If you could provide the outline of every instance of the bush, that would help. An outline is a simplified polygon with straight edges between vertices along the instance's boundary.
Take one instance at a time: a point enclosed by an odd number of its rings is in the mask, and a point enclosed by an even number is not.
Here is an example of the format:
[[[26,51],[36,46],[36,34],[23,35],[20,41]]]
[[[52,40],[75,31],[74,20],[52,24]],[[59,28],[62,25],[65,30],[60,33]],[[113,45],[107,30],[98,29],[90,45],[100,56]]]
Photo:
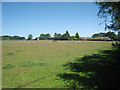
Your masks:
[[[83,40],[85,39],[79,38],[73,38],[73,40]]]
[[[88,41],[114,41],[111,39],[85,39]]]
[[[77,38],[73,38],[73,40],[79,40]]]

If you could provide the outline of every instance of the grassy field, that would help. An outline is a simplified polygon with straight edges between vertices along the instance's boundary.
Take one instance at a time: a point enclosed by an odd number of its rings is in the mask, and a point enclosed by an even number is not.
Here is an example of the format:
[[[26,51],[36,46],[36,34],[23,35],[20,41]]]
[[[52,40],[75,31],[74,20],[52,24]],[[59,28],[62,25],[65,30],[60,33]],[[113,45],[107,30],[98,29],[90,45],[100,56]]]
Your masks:
[[[2,44],[2,87],[5,88],[49,88],[60,88],[65,87],[65,85],[64,81],[60,80],[58,76],[56,76],[57,74],[65,71],[63,65],[67,63],[68,62],[72,61],[79,57],[83,57],[85,55],[89,55],[95,53],[99,52],[98,51],[110,48],[111,44],[111,42],[89,41],[60,41],[56,42],[50,41],[3,41]]]

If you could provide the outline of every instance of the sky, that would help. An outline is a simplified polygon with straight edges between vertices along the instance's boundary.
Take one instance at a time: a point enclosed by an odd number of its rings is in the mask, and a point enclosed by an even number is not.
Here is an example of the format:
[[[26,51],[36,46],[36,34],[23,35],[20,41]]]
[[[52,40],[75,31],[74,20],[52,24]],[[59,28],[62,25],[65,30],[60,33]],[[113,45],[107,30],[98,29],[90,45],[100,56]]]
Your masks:
[[[104,24],[99,25],[99,23],[103,22],[104,20],[105,19],[98,18],[97,14],[99,10],[98,6],[92,2],[3,2],[2,5],[2,35],[9,35],[13,36],[14,35],[23,36],[27,38],[29,34],[33,34],[33,38],[40,36],[40,34],[45,33],[43,34],[50,33],[53,37],[55,32],[63,34],[68,30],[71,36],[75,35],[76,32],[78,32],[81,37],[89,37],[93,35],[94,33],[105,32],[106,32],[104,29]]]

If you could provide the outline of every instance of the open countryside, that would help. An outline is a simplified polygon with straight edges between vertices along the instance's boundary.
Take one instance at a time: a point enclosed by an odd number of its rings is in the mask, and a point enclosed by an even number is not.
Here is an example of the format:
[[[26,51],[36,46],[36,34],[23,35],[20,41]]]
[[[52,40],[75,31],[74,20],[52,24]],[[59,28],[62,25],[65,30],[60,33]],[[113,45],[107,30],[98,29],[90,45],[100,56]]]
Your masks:
[[[64,67],[62,66],[68,62],[74,61],[76,59],[84,56],[85,55],[89,55],[94,53],[98,53],[98,51],[108,49],[111,47],[111,42],[93,41],[58,41],[56,42],[52,41],[47,40],[43,41],[3,41],[3,50],[2,54],[3,58],[3,65],[2,63],[3,69],[3,88],[10,88],[8,87],[17,88],[61,88],[65,86],[65,83],[56,75],[62,72],[64,72]]]
[[[0,46],[2,47],[1,51],[2,61],[0,64],[2,63],[1,70],[2,68],[2,89],[11,88],[15,89],[32,88],[39,88],[48,89],[46,88],[61,89],[65,88],[74,89],[88,89],[92,90],[101,89],[120,89],[119,83],[120,73],[120,16],[120,7],[119,2],[102,2],[99,0],[94,1],[96,2],[68,2],[69,0],[66,2],[6,2],[2,2],[2,25],[1,25],[3,29],[0,35],[0,42],[1,40]]]

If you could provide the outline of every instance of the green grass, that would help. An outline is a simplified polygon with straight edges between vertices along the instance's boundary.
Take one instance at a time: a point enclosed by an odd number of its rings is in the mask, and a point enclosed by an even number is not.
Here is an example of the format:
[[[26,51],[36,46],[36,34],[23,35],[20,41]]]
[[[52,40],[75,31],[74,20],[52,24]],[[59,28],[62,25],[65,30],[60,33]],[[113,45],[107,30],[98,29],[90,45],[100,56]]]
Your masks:
[[[110,48],[111,44],[111,42],[97,41],[59,41],[55,42],[49,41],[3,41],[2,50],[2,63],[3,67],[2,76],[2,87],[5,88],[15,88],[19,87],[24,88],[64,88],[65,86],[65,82],[63,81],[57,76],[56,75],[65,71],[63,65],[69,62],[73,61],[77,58],[82,57],[85,55],[90,55],[94,53],[97,53],[98,51]]]
[[[3,66],[3,69],[9,69],[14,67],[14,66],[10,64],[6,64],[8,65]]]
[[[20,63],[20,67],[29,67],[39,65],[39,66],[43,66],[47,63],[43,62],[36,63],[29,61],[24,61]]]
[[[7,53],[7,55],[13,55],[13,53]]]

